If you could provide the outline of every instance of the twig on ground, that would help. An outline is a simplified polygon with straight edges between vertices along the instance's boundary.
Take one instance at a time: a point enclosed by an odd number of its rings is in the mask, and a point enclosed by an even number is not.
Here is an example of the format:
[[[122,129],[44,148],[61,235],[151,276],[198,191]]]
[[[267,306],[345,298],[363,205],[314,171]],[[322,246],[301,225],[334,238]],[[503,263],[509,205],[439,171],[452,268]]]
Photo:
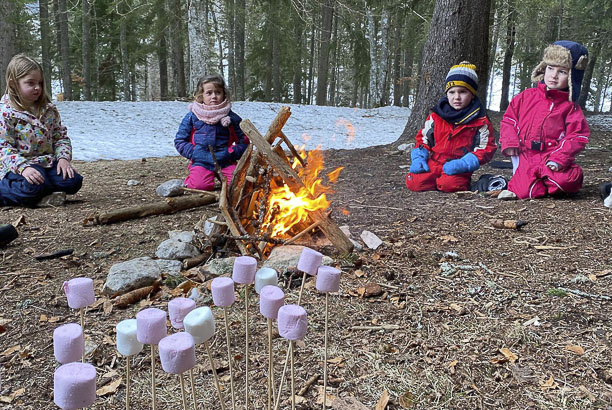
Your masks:
[[[559,287],[558,289],[578,296],[590,298],[595,299],[599,299],[603,300],[610,301],[612,300],[612,296],[593,294],[584,292],[579,290],[566,288],[563,287]]]
[[[305,384],[297,393],[298,396],[304,396],[304,395],[313,384],[318,380],[320,376],[319,374],[316,374],[312,376],[305,382]]]

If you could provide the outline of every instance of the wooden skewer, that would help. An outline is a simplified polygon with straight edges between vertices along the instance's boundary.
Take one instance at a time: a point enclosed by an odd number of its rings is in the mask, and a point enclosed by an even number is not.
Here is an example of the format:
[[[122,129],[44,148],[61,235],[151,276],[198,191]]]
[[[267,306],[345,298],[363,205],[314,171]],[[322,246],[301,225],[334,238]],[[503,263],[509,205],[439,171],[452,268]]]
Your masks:
[[[230,374],[230,385],[232,401],[232,409],[235,410],[235,396],[234,389],[233,370],[231,352],[230,340],[229,331],[228,314],[227,307],[224,306],[224,316],[226,335],[226,340],[228,356],[228,363]]]
[[[82,306],[80,309],[80,322],[83,334],[83,338],[84,336],[84,309]],[[85,348],[82,355],[82,363],[84,363],[85,355]]]
[[[292,410],[295,410],[295,377],[294,356],[294,352],[293,350],[294,346],[294,342],[292,339],[290,342],[290,346],[291,368],[291,406]]]
[[[268,318],[267,320],[268,324],[268,349],[269,353],[268,374],[268,380],[267,384],[268,392],[268,410],[271,410],[272,406],[272,398],[273,394],[272,390],[273,382],[273,363],[272,340],[272,319]]]
[[[215,383],[217,390],[222,410],[226,410],[225,403],[220,386],[220,385],[218,377],[211,352],[209,346],[208,341],[205,341],[204,344],[206,348],[210,363],[214,378]]]
[[[130,356],[126,356],[126,410],[130,410]]]
[[[325,327],[324,340],[324,373],[323,378],[324,376],[323,405],[323,410],[326,408],[327,382],[327,367],[328,345],[328,323],[329,319],[328,300],[328,294],[326,291],[325,296],[325,324],[324,329]]]
[[[192,395],[193,405],[194,410],[197,410],[197,402],[195,388],[195,381],[194,376],[193,369],[191,369],[189,370],[190,380],[191,391]]]
[[[245,287],[245,409],[248,409],[249,405],[249,323],[248,306],[248,302],[249,284],[246,284]]]
[[[151,377],[152,399],[152,409],[155,410],[157,409],[156,402],[155,375],[155,345],[151,344]]]
[[[181,389],[183,408],[183,410],[187,410],[187,404],[185,387],[183,375],[183,373],[179,374],[179,376]]]

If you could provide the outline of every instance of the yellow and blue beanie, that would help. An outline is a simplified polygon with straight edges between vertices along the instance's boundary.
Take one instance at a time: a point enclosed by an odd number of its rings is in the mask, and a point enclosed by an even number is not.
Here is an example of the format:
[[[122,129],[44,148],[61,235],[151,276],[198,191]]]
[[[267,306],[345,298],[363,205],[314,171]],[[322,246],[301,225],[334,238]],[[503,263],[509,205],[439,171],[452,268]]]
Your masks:
[[[457,86],[462,86],[469,90],[472,94],[476,95],[478,87],[478,77],[476,73],[476,66],[466,61],[464,61],[457,65],[452,66],[446,77],[445,84],[445,93],[451,88]]]

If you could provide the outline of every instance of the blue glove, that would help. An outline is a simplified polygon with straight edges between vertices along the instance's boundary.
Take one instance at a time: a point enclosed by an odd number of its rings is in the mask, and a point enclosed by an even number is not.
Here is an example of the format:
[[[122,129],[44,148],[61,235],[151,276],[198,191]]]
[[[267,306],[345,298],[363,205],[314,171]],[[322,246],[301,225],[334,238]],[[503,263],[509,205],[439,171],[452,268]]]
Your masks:
[[[412,173],[416,174],[430,171],[429,166],[428,168],[427,161],[429,156],[429,152],[425,148],[421,147],[417,148],[411,150],[411,165],[409,170],[411,174]]]
[[[452,175],[469,172],[473,172],[477,170],[480,166],[478,158],[471,152],[458,159],[446,162],[443,166],[443,171],[448,175]]]

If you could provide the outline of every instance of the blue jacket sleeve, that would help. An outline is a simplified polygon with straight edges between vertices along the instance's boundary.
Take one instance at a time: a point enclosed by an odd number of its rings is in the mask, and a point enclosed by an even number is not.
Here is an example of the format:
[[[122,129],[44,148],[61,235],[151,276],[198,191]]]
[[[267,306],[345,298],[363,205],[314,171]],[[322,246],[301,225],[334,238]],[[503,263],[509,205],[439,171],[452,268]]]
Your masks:
[[[232,159],[236,160],[240,159],[242,155],[250,144],[250,140],[248,138],[241,129],[239,125],[242,120],[240,116],[239,116],[232,111],[230,113],[231,123],[237,138],[235,145],[231,148],[231,155]]]
[[[194,146],[191,140],[192,133],[193,127],[192,114],[188,113],[182,121],[180,125],[177,133],[174,140],[175,147],[181,156],[191,159],[193,154]]]

